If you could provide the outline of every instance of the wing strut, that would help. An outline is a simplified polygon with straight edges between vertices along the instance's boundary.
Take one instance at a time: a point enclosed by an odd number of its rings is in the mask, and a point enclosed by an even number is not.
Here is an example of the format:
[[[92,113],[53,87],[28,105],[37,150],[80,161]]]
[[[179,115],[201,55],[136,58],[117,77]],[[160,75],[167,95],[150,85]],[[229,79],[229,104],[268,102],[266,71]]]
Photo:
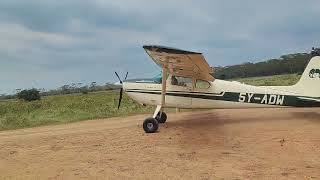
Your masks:
[[[166,93],[167,81],[167,76],[168,76],[166,64],[163,68],[162,81],[162,89],[161,98],[162,96],[161,101],[161,106],[164,107],[165,105],[165,97]]]
[[[163,65],[162,76],[162,85],[161,100],[160,105],[158,105],[154,113],[153,118],[156,118],[159,112],[163,111],[162,110],[165,106],[165,98],[166,94],[167,82],[168,73],[167,72],[168,68],[167,70],[167,65]]]

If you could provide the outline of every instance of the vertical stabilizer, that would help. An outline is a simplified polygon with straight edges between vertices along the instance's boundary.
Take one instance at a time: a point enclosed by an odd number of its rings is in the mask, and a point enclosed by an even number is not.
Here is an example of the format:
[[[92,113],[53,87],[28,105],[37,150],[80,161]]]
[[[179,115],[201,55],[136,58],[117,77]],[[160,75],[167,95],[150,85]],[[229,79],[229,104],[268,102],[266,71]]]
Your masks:
[[[304,72],[301,77],[301,78],[297,84],[293,86],[294,90],[297,93],[304,96],[316,97],[320,97],[320,56],[314,56],[309,62]]]

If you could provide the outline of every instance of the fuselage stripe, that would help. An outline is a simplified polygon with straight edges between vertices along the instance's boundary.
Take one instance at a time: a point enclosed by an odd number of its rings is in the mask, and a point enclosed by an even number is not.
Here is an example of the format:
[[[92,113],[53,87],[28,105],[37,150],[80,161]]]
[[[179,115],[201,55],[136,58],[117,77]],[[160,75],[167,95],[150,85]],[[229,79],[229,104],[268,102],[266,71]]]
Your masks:
[[[214,100],[228,101],[246,103],[264,104],[269,105],[287,106],[296,107],[320,107],[320,102],[318,101],[310,100],[306,98],[301,98],[301,96],[284,95],[268,94],[260,94],[231,92],[211,93],[194,92],[176,91],[167,91],[165,95],[170,96],[183,97],[192,98]],[[150,94],[161,95],[161,91],[157,90],[132,89],[127,89],[126,92],[133,93],[139,93]]]

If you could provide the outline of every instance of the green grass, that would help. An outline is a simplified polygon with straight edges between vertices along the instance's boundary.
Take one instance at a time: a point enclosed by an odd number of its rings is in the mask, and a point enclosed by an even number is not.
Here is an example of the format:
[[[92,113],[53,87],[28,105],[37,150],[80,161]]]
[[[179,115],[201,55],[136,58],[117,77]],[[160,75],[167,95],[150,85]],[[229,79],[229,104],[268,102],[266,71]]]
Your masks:
[[[0,130],[17,129],[27,127],[32,127],[51,124],[59,124],[72,122],[91,119],[104,118],[141,113],[151,112],[155,109],[149,106],[145,107],[141,106],[125,95],[124,96],[120,110],[117,109],[119,94],[118,92],[110,91],[108,92],[104,92],[90,93],[86,95],[79,94],[44,97],[39,101],[28,102],[15,100],[0,102]]]
[[[286,74],[284,75],[276,75],[272,76],[256,77],[247,78],[237,79],[232,79],[233,81],[237,81],[242,82],[246,84],[258,86],[286,86],[293,85],[298,82],[299,78],[300,80],[301,75],[293,74]]]
[[[0,130],[18,129],[21,128],[53,124],[60,124],[85,120],[129,115],[143,113],[151,113],[154,111],[154,107],[149,106],[145,107],[138,104],[124,94],[124,96],[120,110],[117,110],[119,92],[115,91],[110,91],[106,92],[100,92],[85,94],[78,94],[43,97],[40,101],[28,102],[17,100],[12,100],[0,101]],[[295,74],[290,74],[288,75],[281,75],[261,77],[238,79],[233,79],[247,84],[263,86],[280,85],[290,85],[294,84],[299,80],[300,76]]]

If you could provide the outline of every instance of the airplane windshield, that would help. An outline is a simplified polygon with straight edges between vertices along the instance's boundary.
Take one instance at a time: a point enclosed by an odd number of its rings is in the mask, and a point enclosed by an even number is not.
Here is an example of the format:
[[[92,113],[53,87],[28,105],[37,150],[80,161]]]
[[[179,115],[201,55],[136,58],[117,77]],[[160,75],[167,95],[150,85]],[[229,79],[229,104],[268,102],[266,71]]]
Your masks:
[[[162,82],[162,73],[159,74],[153,78],[154,82],[161,84]]]

